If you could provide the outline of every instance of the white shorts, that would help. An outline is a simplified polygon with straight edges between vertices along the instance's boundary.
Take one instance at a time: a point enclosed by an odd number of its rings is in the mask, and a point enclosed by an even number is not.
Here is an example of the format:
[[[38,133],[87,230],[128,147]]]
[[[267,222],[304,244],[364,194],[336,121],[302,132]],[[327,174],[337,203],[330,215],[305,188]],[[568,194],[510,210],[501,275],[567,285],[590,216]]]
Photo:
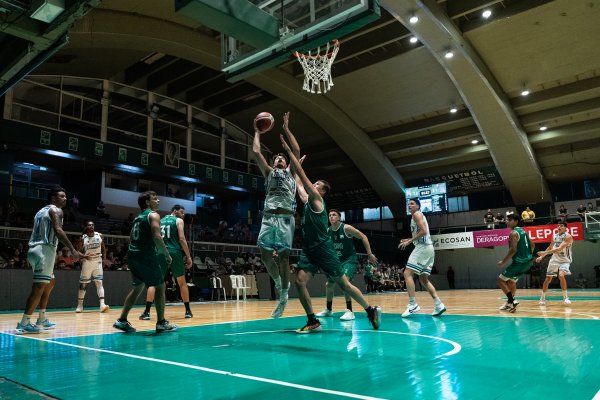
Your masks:
[[[48,283],[54,278],[54,274],[53,274],[56,256],[56,247],[47,245],[38,245],[29,249],[27,256],[29,264],[32,266],[33,272],[33,283]]]
[[[273,214],[265,213],[263,217],[261,227],[257,241],[257,247],[269,250],[275,250],[279,251],[284,250],[288,250],[292,248],[293,237],[295,228],[295,218],[293,214]]]
[[[410,255],[407,264],[407,268],[411,269],[418,275],[424,274],[425,275],[430,275],[432,267],[434,263],[434,258],[435,254],[433,245],[417,245],[414,249]]]
[[[79,279],[80,283],[88,283],[92,280],[97,281],[102,281],[103,277],[102,258],[98,257],[97,259],[87,260],[82,260],[82,267],[81,274]]]
[[[562,263],[551,259],[548,265],[547,269],[546,276],[557,277],[559,271],[563,271],[563,272],[565,276],[570,275],[571,275],[570,268],[570,263]]]

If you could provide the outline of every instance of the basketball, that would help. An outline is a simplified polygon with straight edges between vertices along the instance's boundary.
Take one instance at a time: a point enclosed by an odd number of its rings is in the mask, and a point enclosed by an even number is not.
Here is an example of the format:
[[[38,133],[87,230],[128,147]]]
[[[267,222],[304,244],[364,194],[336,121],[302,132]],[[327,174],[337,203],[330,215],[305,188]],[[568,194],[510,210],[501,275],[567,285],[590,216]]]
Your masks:
[[[261,112],[255,117],[254,121],[254,125],[257,130],[262,133],[268,131],[273,126],[274,122],[274,117],[268,112]]]

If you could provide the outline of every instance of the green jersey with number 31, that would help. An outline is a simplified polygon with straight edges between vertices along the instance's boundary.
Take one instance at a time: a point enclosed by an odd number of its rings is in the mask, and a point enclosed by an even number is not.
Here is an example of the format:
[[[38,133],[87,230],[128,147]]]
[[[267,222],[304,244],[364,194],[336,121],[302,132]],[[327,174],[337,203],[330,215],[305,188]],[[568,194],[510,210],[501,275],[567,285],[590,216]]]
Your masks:
[[[164,241],[166,247],[169,252],[178,251],[182,250],[179,240],[179,236],[177,226],[177,217],[172,215],[168,215],[161,219],[160,224],[161,235]]]

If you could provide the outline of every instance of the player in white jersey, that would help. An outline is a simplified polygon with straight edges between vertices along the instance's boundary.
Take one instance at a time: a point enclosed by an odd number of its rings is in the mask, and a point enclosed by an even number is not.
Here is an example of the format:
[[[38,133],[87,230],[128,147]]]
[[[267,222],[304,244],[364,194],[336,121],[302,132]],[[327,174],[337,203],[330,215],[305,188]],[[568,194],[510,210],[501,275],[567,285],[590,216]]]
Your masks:
[[[100,312],[105,312],[109,310],[109,306],[105,304],[105,300],[103,284],[103,260],[106,256],[106,251],[102,234],[95,232],[95,223],[91,220],[86,223],[86,229],[83,235],[80,250],[87,257],[82,262],[82,266],[79,283],[78,304],[75,312],[79,313],[83,312],[83,306],[87,285],[93,280],[96,286],[100,304]]]
[[[538,304],[545,306],[545,295],[550,283],[554,277],[558,277],[562,291],[564,304],[571,305],[567,292],[567,284],[565,276],[571,275],[570,269],[570,265],[572,261],[572,251],[573,237],[567,231],[567,222],[559,222],[558,227],[558,232],[553,237],[552,241],[546,250],[538,252],[538,257],[535,261],[540,262],[547,254],[552,254],[548,266],[545,280],[543,284],[541,298]]]
[[[60,187],[53,187],[48,194],[49,204],[38,211],[34,218],[34,224],[31,236],[29,241],[28,260],[33,269],[33,283],[31,291],[28,297],[24,313],[21,322],[17,323],[16,333],[38,333],[42,330],[54,328],[56,324],[50,321],[46,316],[46,309],[50,294],[55,284],[54,274],[53,273],[57,247],[59,241],[71,251],[75,260],[84,256],[75,249],[62,228],[63,218],[62,208],[66,205],[67,197],[64,189]],[[39,309],[39,316],[35,326],[30,320],[37,306]]]
[[[275,284],[276,289],[279,293],[279,302],[271,314],[272,318],[279,318],[283,313],[288,300],[289,280],[290,275],[289,262],[289,255],[293,240],[295,228],[296,188],[295,176],[290,169],[288,160],[286,155],[282,153],[276,154],[273,158],[273,162],[270,166],[261,152],[260,135],[267,131],[260,131],[255,127],[255,133],[253,145],[253,150],[259,167],[265,178],[266,194],[262,223],[256,245],[260,248],[262,260]],[[283,115],[283,128],[290,142],[295,155],[299,158],[299,146],[294,136],[289,129],[289,111]],[[274,258],[274,253],[277,253],[277,263]]]
[[[420,210],[420,202],[416,197],[409,200],[408,207],[412,215],[411,224],[411,229],[412,237],[409,239],[402,239],[398,247],[404,250],[409,244],[413,243],[415,247],[408,259],[404,274],[407,289],[409,296],[409,303],[406,310],[403,312],[402,317],[407,317],[419,311],[420,307],[416,302],[415,296],[416,292],[413,274],[417,274],[422,285],[429,293],[434,301],[434,307],[433,316],[438,316],[445,312],[446,308],[437,295],[436,290],[428,278],[430,274],[434,261],[434,249],[429,230],[428,224],[426,218]]]

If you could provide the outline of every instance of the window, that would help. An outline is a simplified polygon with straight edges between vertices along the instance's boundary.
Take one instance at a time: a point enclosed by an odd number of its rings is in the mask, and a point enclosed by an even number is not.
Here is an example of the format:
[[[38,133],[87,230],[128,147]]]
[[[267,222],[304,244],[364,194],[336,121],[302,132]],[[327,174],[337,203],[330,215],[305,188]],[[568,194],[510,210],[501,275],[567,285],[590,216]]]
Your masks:
[[[377,207],[379,208],[364,208],[363,211],[363,220],[366,221],[376,221],[380,220],[381,216],[381,208]]]
[[[458,197],[452,197],[448,198],[448,206],[449,212],[462,212],[469,211],[469,201],[468,196],[460,196]]]
[[[386,206],[381,209],[382,218],[383,220],[388,219],[394,219],[393,215],[389,207],[387,206]]]

